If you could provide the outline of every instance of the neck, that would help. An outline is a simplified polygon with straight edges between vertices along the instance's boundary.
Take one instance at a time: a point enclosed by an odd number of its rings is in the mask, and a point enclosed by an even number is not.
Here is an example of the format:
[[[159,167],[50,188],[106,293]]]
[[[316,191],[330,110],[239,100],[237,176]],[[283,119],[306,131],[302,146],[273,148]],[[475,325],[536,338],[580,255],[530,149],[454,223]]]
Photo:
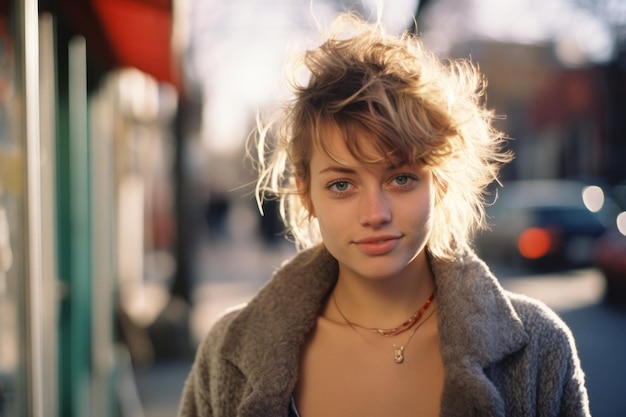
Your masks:
[[[403,270],[401,274],[395,276],[375,279],[356,276],[340,269],[338,280],[333,292],[336,304],[328,303],[324,312],[325,316],[336,321],[343,321],[342,313],[352,322],[370,327],[385,328],[392,328],[403,322],[425,303],[434,291],[435,287],[434,278],[431,272],[426,256],[422,254]],[[341,309],[341,314],[337,309],[337,305]]]

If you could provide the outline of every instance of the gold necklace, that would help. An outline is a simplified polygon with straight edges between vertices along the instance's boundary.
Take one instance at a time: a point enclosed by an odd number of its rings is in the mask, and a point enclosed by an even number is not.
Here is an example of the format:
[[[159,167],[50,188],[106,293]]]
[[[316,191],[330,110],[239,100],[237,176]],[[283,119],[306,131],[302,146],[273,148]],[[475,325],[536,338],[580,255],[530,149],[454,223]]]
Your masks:
[[[430,304],[434,298],[435,294],[434,289],[429,297],[421,307],[416,311],[405,321],[401,325],[394,328],[388,329],[374,328],[370,328],[360,325],[356,323],[351,323],[357,327],[363,328],[386,337],[391,336],[395,336],[400,334],[410,329],[419,321]]]
[[[403,363],[405,358],[404,354],[404,350],[416,332],[430,317],[434,312],[434,308],[427,317],[417,325],[415,327],[408,337],[404,344],[399,346],[393,343],[394,353],[394,362],[398,364]],[[384,333],[385,329],[368,328],[352,322],[347,318],[339,307],[333,291],[331,296],[334,304],[337,310],[345,322],[358,334],[356,327],[363,328],[385,336],[390,335]],[[412,316],[418,316],[417,319],[412,322],[409,328],[411,327],[419,321],[425,311],[430,305],[434,297],[435,293],[434,291],[419,311]],[[394,334],[396,335],[406,330],[403,330]],[[407,323],[411,318],[404,322]],[[387,329],[391,331],[395,329]]]
[[[431,317],[435,310],[433,309],[423,321],[419,323],[411,333],[403,345],[399,346],[399,347],[393,344],[394,352],[394,359],[395,363],[400,364],[404,362],[404,350],[417,330]]]

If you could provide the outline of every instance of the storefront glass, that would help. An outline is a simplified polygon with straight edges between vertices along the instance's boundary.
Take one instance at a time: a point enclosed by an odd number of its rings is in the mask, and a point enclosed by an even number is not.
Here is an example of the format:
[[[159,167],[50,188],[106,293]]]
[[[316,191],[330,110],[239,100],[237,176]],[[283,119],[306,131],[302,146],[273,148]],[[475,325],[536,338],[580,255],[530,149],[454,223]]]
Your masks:
[[[27,274],[27,263],[25,247],[26,226],[25,145],[20,134],[20,113],[18,73],[15,42],[15,21],[11,8],[6,6],[0,10],[0,416],[9,417],[24,415],[26,408],[26,329],[25,294],[25,278]]]

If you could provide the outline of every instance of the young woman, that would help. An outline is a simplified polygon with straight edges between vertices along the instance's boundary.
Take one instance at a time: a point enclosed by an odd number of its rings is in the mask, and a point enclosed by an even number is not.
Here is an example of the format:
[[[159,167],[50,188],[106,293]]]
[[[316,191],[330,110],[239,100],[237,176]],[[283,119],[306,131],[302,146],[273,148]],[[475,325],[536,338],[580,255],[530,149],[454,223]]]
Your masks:
[[[504,139],[491,125],[492,113],[482,106],[483,81],[474,66],[464,60],[444,65],[413,36],[390,37],[379,25],[365,23],[353,16],[343,15],[335,24],[320,47],[305,53],[301,62],[310,75],[305,85],[293,83],[294,99],[287,106],[281,124],[272,133],[273,148],[268,152],[270,128],[260,128],[258,198],[268,192],[280,198],[286,223],[300,250],[245,307],[224,315],[201,345],[183,393],[179,416],[298,416],[305,417],[388,416],[589,416],[583,374],[570,331],[554,313],[537,301],[505,291],[470,246],[471,234],[485,223],[484,198],[485,188],[497,179],[498,168],[512,157],[503,149]]]

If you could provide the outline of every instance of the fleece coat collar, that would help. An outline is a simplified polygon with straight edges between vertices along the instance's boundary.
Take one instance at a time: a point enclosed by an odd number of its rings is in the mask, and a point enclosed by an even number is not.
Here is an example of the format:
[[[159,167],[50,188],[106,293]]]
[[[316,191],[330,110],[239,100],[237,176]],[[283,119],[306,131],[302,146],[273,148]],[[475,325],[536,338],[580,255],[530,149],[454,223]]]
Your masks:
[[[338,273],[338,263],[326,251],[316,248],[299,254],[291,261],[283,266],[249,304],[233,320],[222,345],[221,355],[237,367],[250,384],[249,394],[239,408],[241,416],[267,415],[268,410],[282,410],[281,415],[286,413],[287,405],[297,382],[301,348],[308,333],[314,328],[319,311],[335,285]],[[524,346],[528,338],[521,321],[512,307],[502,288],[483,262],[469,248],[459,252],[453,261],[430,259],[437,289],[438,311],[438,323],[445,374],[441,416],[477,415],[484,416],[504,415],[504,401],[485,374],[484,369]],[[469,414],[466,405],[472,403],[475,409]]]

